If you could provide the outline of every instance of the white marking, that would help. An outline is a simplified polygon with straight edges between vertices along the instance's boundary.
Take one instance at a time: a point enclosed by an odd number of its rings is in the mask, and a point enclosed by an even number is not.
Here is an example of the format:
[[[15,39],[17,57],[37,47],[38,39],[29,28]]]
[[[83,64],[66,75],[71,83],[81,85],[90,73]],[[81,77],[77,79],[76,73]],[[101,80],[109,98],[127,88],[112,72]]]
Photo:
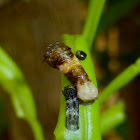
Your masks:
[[[83,83],[85,84],[80,84],[79,80],[77,83],[77,92],[78,90],[77,94],[78,98],[86,102],[89,101],[91,101],[95,99],[96,97],[97,99],[98,94],[98,90],[97,89],[93,83],[88,81],[88,82]]]

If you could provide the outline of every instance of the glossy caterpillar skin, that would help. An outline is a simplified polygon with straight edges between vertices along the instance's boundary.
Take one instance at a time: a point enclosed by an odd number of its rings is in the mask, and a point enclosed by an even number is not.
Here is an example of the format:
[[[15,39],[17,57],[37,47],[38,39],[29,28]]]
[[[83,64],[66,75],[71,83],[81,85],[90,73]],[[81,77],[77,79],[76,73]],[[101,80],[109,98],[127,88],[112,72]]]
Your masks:
[[[92,101],[96,99],[98,95],[98,93],[97,89],[88,77],[87,73],[85,71],[81,65],[79,61],[76,57],[71,51],[71,48],[70,48],[63,43],[56,42],[55,44],[51,44],[46,48],[46,52],[44,54],[44,61],[46,61],[51,67],[59,69],[59,70],[65,74],[72,83],[77,85],[77,94],[78,98],[82,100],[84,102],[88,102]]]
[[[66,101],[66,128],[69,130],[73,130],[75,131],[79,129],[79,101],[77,97],[77,91],[76,86],[68,85],[70,86],[65,87],[63,93],[65,97]]]

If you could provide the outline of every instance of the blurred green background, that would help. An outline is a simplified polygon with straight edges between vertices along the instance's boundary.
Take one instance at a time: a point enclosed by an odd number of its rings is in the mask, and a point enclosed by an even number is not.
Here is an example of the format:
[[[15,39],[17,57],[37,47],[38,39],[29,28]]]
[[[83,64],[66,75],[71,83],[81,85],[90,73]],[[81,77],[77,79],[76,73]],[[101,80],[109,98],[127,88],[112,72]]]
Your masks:
[[[46,46],[53,42],[60,41],[62,33],[75,34],[81,33],[84,22],[85,21],[88,8],[88,1],[86,0],[30,0],[0,0],[0,44],[3,48],[13,59],[22,71],[25,77],[27,82],[31,88],[35,102],[39,121],[41,122],[46,140],[50,140],[53,139],[53,132],[56,125],[59,110],[61,87],[61,76],[59,71],[51,68],[47,64],[42,63],[44,50],[45,50]],[[95,66],[95,71],[99,89],[99,93],[103,90],[106,85],[123,70],[137,59],[140,55],[140,43],[139,39],[140,27],[140,0],[107,0],[103,12],[97,33],[96,39],[93,44],[92,53],[93,62]],[[101,109],[101,113],[107,108],[113,105],[120,100],[124,100],[126,105],[126,112],[127,118],[125,122],[124,122],[114,130],[112,130],[103,136],[103,140],[139,140],[140,136],[140,104],[139,106],[140,98],[140,76],[138,76],[126,86],[110,97]],[[0,140],[30,140],[34,139],[31,130],[26,122],[17,118],[8,95],[0,86]]]

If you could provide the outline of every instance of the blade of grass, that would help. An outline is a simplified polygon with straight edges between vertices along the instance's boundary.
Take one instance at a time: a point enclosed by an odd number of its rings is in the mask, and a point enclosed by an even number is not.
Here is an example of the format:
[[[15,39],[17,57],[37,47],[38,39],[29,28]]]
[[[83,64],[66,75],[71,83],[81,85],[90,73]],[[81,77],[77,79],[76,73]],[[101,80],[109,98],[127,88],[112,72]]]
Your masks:
[[[126,117],[124,110],[125,110],[124,104],[125,103],[122,102],[118,103],[104,111],[101,116],[101,131],[102,135],[106,133],[115,128],[125,121]]]
[[[140,73],[140,58],[138,58],[135,63],[135,64],[130,65],[128,68],[127,68],[118,76],[106,87],[100,95],[99,98],[99,103],[102,104],[105,102],[108,97],[116,91],[124,86],[133,79]]]
[[[97,100],[92,104],[84,105],[80,105],[79,108],[79,130],[75,131],[68,131],[65,127],[66,109],[66,104],[64,96],[61,93],[61,98],[60,111],[58,121],[56,128],[54,132],[56,139],[57,140],[93,140],[91,139],[100,140],[101,138],[100,130],[100,126],[99,107],[98,100]],[[76,36],[64,35],[63,38],[63,42],[71,48],[74,55],[77,50],[81,50],[85,52],[87,54],[87,58],[83,61],[80,61],[81,65],[83,66],[89,77],[96,87],[97,87],[96,79],[95,77],[93,65],[88,48],[87,44],[83,37],[81,36]],[[63,91],[64,87],[70,84],[70,82],[63,74],[62,77],[62,89]]]
[[[35,104],[32,95],[32,93],[26,82],[22,73],[20,70],[12,60],[0,46],[0,84],[9,95],[11,99],[16,114],[18,118],[21,118],[27,121],[31,127],[33,131],[34,136],[36,140],[44,140],[43,133],[40,125],[37,119]]]
[[[89,5],[89,7],[86,21],[84,27],[83,32],[83,36],[87,42],[90,50],[91,50],[91,46],[95,38],[96,33],[98,25],[101,15],[102,11],[104,6],[105,0],[90,0]]]
[[[115,23],[121,18],[126,15],[126,14],[140,3],[140,0],[116,0],[118,1],[114,1],[113,4],[109,5],[108,9],[102,14],[101,19],[99,25],[98,32],[99,32],[103,31],[107,29]]]

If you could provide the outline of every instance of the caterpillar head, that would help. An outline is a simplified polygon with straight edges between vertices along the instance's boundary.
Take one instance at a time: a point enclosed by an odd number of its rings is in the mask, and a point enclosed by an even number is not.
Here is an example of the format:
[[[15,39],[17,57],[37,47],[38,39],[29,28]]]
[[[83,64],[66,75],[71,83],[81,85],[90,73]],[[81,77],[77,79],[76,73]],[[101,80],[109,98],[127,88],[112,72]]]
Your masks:
[[[44,61],[48,63],[50,66],[54,68],[58,68],[58,66],[62,65],[64,62],[72,56],[74,55],[71,53],[71,48],[70,48],[63,43],[56,42],[55,44],[51,44],[47,47],[45,52],[44,55]]]

